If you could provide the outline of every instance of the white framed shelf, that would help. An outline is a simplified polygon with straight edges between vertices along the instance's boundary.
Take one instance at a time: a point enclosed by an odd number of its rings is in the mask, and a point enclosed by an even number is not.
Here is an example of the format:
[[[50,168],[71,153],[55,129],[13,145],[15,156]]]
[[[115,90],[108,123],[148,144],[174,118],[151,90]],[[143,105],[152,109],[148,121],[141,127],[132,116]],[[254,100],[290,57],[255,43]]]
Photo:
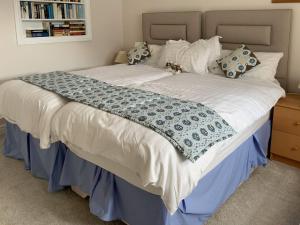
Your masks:
[[[90,4],[90,0],[77,0],[76,2],[65,0],[58,1],[52,0],[15,0],[15,15],[17,39],[19,45],[30,44],[51,43],[62,42],[85,41],[93,40],[92,38]]]
[[[71,4],[77,4],[82,5],[85,3],[81,2],[77,2],[63,1],[46,0],[44,0],[46,1],[42,0],[20,0],[20,2],[29,2],[44,3],[56,3]]]
[[[47,21],[45,22],[50,21],[86,21],[86,19],[22,19],[23,22],[35,22],[33,21],[38,22],[36,21],[40,22]]]

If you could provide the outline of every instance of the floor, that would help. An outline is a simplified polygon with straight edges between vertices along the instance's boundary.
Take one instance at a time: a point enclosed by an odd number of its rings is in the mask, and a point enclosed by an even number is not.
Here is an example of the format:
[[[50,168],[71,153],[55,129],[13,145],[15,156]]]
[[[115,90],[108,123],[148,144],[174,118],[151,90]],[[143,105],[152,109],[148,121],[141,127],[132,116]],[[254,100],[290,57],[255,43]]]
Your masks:
[[[69,190],[56,193],[47,193],[47,182],[33,177],[25,170],[22,162],[11,159],[5,158],[0,153],[0,225],[97,225],[125,225],[120,222],[103,222],[98,219],[89,213],[88,204],[87,200],[82,199]],[[300,170],[277,162],[270,162],[266,168],[260,168],[255,171],[251,178],[239,188],[239,189],[212,218],[208,221],[207,225],[300,225]],[[0,136],[0,147],[3,142],[3,137]]]

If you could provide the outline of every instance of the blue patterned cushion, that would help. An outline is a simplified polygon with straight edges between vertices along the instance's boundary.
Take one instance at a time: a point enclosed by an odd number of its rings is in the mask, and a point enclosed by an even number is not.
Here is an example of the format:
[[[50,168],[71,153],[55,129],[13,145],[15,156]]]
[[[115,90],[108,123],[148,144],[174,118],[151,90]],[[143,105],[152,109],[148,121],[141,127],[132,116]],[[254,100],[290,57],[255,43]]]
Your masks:
[[[230,55],[216,61],[224,73],[226,77],[234,79],[238,78],[245,73],[260,64],[259,60],[257,58],[252,51],[248,49],[246,45],[242,45],[242,46],[231,53]]]
[[[151,57],[151,53],[149,48],[147,42],[142,42],[142,43],[131,49],[128,53],[128,64],[131,65],[136,65],[136,64],[144,62],[144,60],[150,57]]]

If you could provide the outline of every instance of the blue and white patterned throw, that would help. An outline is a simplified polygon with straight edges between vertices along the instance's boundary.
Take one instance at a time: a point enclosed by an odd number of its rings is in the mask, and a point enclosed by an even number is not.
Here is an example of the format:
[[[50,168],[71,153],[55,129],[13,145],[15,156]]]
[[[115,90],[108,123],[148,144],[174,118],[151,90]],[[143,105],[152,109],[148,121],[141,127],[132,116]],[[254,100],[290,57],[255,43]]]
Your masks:
[[[199,103],[188,101],[178,99],[151,92],[138,89],[111,85],[92,78],[85,77],[64,72],[50,72],[52,73],[30,75],[18,78],[21,80],[58,94],[70,100],[91,106],[103,111],[128,119],[153,130],[165,138],[184,156],[194,162],[206,152],[215,144],[233,136],[236,132],[224,119],[213,110]]]

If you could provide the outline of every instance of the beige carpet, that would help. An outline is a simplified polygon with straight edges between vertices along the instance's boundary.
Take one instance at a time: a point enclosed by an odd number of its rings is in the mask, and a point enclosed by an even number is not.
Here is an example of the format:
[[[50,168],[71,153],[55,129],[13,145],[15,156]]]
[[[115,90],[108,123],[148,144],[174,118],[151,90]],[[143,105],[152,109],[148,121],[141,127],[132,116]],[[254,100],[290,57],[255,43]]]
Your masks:
[[[0,153],[0,225],[124,225],[120,222],[102,222],[89,213],[88,205],[88,201],[80,198],[69,190],[64,191],[57,193],[47,193],[47,182],[34,178],[29,173],[24,170],[23,162],[5,158]],[[265,168],[260,168],[256,170],[249,181],[242,185],[239,189],[226,203],[213,218],[210,219],[207,225],[300,225],[300,170],[285,165],[277,162],[272,162]],[[0,147],[2,141],[0,136]]]

